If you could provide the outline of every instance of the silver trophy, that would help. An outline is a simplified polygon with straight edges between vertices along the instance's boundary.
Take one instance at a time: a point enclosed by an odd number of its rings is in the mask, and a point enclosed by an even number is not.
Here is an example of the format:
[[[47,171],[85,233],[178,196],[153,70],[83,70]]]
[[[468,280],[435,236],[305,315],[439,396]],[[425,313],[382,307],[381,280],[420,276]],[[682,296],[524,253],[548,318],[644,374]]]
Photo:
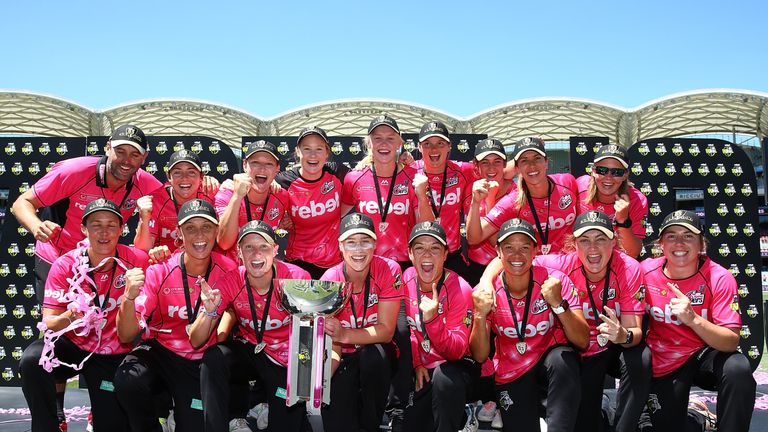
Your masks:
[[[292,324],[289,345],[289,351],[286,404],[291,406],[300,401],[307,401],[307,411],[313,414],[319,414],[323,403],[330,404],[330,384],[332,349],[332,339],[325,334],[325,316],[334,314],[344,307],[349,298],[351,287],[349,283],[313,280],[279,279],[277,293],[284,308],[292,314]]]

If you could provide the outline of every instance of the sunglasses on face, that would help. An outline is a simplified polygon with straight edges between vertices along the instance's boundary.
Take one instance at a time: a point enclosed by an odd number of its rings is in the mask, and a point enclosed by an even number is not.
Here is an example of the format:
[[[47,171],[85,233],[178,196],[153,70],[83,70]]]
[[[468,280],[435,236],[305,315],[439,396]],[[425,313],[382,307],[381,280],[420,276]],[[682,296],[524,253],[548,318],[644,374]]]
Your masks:
[[[625,175],[628,169],[620,168],[612,168],[601,166],[593,166],[593,171],[600,175],[607,175],[609,174],[614,177],[621,177]]]

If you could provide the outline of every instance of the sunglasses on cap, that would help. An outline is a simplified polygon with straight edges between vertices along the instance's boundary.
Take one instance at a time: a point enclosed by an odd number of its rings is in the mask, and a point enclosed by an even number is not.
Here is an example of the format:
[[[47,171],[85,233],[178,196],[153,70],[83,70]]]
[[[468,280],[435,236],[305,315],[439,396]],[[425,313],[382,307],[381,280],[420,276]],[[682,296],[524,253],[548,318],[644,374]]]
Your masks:
[[[628,169],[622,168],[612,168],[601,166],[593,166],[593,171],[598,174],[603,176],[609,174],[614,177],[621,177],[625,175]]]

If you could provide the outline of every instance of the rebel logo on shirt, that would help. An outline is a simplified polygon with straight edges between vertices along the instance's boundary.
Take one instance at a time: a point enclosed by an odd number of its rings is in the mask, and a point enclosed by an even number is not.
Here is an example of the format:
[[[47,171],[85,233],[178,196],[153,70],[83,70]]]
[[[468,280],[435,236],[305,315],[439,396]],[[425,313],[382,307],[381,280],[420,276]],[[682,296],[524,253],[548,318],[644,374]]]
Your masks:
[[[387,214],[404,215],[409,214],[410,204],[409,199],[404,202],[390,202],[388,209]],[[380,211],[378,203],[374,201],[363,201],[365,200],[359,202],[358,207],[360,212],[368,214],[380,213]]]
[[[657,306],[647,307],[648,314],[657,322],[662,322],[668,324],[672,324],[680,326],[682,323],[677,317],[671,313],[671,308],[669,304],[666,304],[663,310]],[[701,309],[700,315],[704,320],[708,320],[708,309]]]
[[[339,197],[338,193],[334,193],[334,196],[325,202],[317,202],[313,200],[309,201],[308,205],[304,206],[291,206],[291,212],[292,216],[297,216],[303,219],[307,219],[324,215],[326,213],[335,211],[338,207]]]
[[[326,194],[333,190],[335,186],[334,185],[333,181],[331,180],[332,181],[327,181],[322,185],[320,190],[321,194]]]
[[[572,204],[573,200],[571,195],[569,194],[568,194],[563,196],[559,199],[558,206],[560,210],[564,210],[565,209]]]
[[[283,320],[275,319],[270,318],[267,314],[265,325],[265,331],[275,330],[285,326],[289,325],[291,320],[291,316],[286,316]],[[241,324],[253,330],[261,324],[260,320],[254,325],[254,321],[241,316],[239,320]]]
[[[459,198],[461,193],[461,189],[457,188],[455,192],[450,192],[445,195],[444,205],[453,205],[459,203],[460,199]],[[436,202],[440,203],[442,200],[438,192],[433,191],[433,196]],[[575,215],[574,218],[575,220]]]
[[[544,336],[554,325],[554,315],[551,314],[548,320],[539,322],[535,326],[531,323],[526,325],[525,337],[534,337],[536,334]],[[518,333],[516,328],[514,326],[506,327],[498,325],[496,328],[498,333],[509,338],[517,338]]]
[[[539,314],[546,311],[548,309],[548,305],[546,301],[542,298],[538,298],[540,299],[535,300],[532,306],[531,310],[533,315]]]

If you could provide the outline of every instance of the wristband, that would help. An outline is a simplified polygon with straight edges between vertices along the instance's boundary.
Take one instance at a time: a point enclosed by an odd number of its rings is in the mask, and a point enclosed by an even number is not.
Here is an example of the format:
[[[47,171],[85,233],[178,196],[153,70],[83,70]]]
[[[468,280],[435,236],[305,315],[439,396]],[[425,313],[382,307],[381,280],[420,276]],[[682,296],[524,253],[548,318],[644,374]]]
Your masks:
[[[206,311],[208,310],[204,308],[203,311],[206,317],[207,316],[212,318],[216,318],[219,316],[218,311],[214,310],[213,312]]]

